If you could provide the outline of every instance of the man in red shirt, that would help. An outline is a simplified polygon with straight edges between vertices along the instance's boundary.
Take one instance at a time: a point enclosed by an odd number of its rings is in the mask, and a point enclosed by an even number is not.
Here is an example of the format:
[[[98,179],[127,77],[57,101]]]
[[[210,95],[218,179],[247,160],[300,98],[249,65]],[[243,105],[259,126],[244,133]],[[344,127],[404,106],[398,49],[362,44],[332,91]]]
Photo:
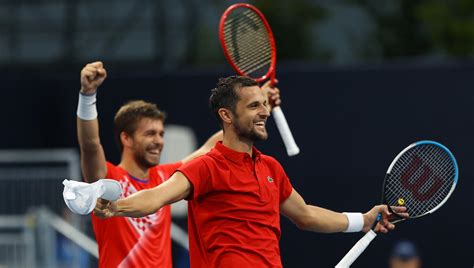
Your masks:
[[[180,167],[169,180],[157,187],[114,202],[99,200],[94,212],[97,216],[107,218],[114,216],[140,217],[154,213],[163,206],[184,199],[189,199],[188,226],[190,246],[190,259],[192,268],[217,267],[282,267],[279,244],[280,232],[280,213],[289,218],[301,229],[318,232],[368,231],[380,212],[384,218],[377,226],[377,231],[386,232],[395,226],[388,222],[389,211],[385,205],[374,206],[368,213],[340,213],[307,204],[292,186],[284,170],[277,160],[261,153],[252,145],[255,141],[268,139],[265,124],[269,116],[268,100],[258,85],[249,78],[234,76],[220,80],[210,99],[210,108],[221,123],[224,131],[223,141],[216,144],[215,148],[205,155],[199,157]],[[397,206],[394,210],[406,216],[406,209]]]
[[[120,165],[116,166],[107,161],[99,137],[99,129],[95,104],[95,95],[98,88],[106,78],[106,70],[101,62],[95,62],[86,65],[81,72],[81,87],[78,108],[77,131],[81,152],[81,166],[85,180],[90,183],[102,178],[116,179],[122,186],[124,198],[142,190],[156,187],[166,181],[179,166],[193,158],[209,151],[217,141],[222,139],[222,133],[218,132],[213,136],[199,149],[179,162],[171,164],[159,165],[160,154],[164,144],[163,138],[165,114],[158,109],[156,105],[142,101],[133,101],[121,106],[114,119],[116,136],[122,152]],[[92,216],[92,220],[94,231],[99,248],[99,267],[172,267],[171,242],[170,235],[171,217],[169,205],[140,218],[124,218],[102,219]]]

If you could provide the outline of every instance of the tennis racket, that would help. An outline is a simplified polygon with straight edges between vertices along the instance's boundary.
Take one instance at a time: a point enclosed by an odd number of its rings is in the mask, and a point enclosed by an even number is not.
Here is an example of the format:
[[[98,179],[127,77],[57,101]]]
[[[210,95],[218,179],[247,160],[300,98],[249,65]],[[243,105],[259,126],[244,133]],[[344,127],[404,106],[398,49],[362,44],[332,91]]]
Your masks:
[[[276,51],[274,36],[267,21],[261,12],[256,8],[249,4],[240,3],[230,6],[224,13],[221,18],[219,28],[219,38],[226,57],[230,64],[236,71],[239,75],[251,77],[258,82],[260,82],[270,79],[272,87],[276,84],[275,79]],[[300,150],[296,144],[286,119],[279,105],[272,109],[272,114],[284,143],[289,157],[298,154]]]
[[[450,197],[456,186],[458,178],[458,166],[453,154],[446,147],[439,143],[432,141],[420,141],[410,145],[398,154],[392,162],[387,171],[383,185],[383,190],[382,203],[387,205],[395,219],[390,222],[394,223],[408,219],[418,218],[432,213],[440,208],[447,200]],[[377,235],[374,231],[377,220],[372,227],[352,248],[335,267],[338,268],[349,267],[360,255]],[[405,206],[409,214],[409,218],[403,218],[392,210],[390,206]]]

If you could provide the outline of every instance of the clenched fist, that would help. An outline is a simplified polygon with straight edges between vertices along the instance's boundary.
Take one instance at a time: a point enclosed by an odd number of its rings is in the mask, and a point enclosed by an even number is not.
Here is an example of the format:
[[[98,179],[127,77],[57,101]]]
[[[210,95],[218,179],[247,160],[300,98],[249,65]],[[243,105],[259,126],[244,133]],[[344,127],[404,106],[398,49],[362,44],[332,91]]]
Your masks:
[[[88,95],[96,92],[98,87],[102,84],[105,79],[107,74],[102,62],[98,61],[91,63],[87,64],[81,71],[81,92]]]

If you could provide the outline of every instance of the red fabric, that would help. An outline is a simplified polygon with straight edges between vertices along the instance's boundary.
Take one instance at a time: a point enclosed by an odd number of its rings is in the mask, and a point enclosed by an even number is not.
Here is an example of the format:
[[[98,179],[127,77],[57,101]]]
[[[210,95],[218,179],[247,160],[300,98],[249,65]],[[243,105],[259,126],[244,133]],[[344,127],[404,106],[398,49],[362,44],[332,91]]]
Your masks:
[[[280,230],[280,204],[288,198],[292,191],[292,186],[281,165],[274,158],[261,154],[254,146],[252,159],[248,154],[234,151],[217,142],[215,149],[210,152],[178,168],[188,179],[193,186],[193,193],[189,196],[188,225],[190,248],[190,262],[192,268],[227,267],[282,267],[279,246]]]
[[[100,219],[92,215],[92,220],[94,231],[99,247],[99,267],[105,268],[116,267],[172,267],[170,231],[171,221],[170,206],[165,206],[154,214],[140,218],[135,218],[115,217],[108,219]],[[182,163],[177,163],[155,166],[149,170],[149,181],[143,181],[132,178],[125,170],[110,163],[107,163],[107,178],[116,180],[122,185],[123,193],[122,197],[126,197],[138,191],[154,187],[167,180],[170,176]]]

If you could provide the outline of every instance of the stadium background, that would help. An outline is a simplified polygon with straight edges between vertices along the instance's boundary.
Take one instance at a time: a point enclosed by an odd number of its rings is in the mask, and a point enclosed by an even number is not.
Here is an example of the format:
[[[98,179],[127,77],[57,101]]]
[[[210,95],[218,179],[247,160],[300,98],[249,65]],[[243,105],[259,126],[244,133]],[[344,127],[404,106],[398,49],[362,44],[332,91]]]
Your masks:
[[[268,17],[276,36],[278,57],[277,70],[285,114],[301,151],[300,155],[288,158],[272,120],[268,125],[270,139],[257,145],[264,152],[274,156],[281,161],[294,185],[307,202],[340,211],[365,211],[379,200],[383,175],[394,156],[409,143],[424,139],[438,140],[452,150],[460,167],[459,185],[449,202],[433,216],[399,224],[394,232],[377,239],[353,267],[385,267],[392,244],[400,238],[407,238],[418,244],[425,267],[469,267],[473,266],[472,243],[474,227],[472,222],[474,143],[473,91],[474,61],[474,3],[460,0],[445,4],[435,1],[400,1],[389,4],[372,1],[278,1],[253,1]],[[207,98],[218,77],[234,74],[226,62],[218,43],[217,24],[222,11],[233,2],[215,1],[69,1],[5,1],[0,4],[1,23],[0,32],[0,77],[2,92],[0,146],[1,150],[78,148],[75,130],[75,120],[80,68],[89,61],[103,60],[109,76],[98,93],[98,107],[102,142],[110,160],[117,163],[120,155],[112,138],[113,116],[118,107],[131,98],[155,102],[169,114],[168,123],[191,127],[200,143],[219,128],[207,108]],[[282,258],[285,267],[329,267],[335,264],[359,238],[361,234],[340,234],[328,235],[302,232],[286,219],[282,219]],[[27,208],[15,209],[16,200],[2,200],[0,215],[24,214]],[[59,188],[41,189],[43,195],[60,195]],[[25,186],[32,195],[40,193]]]

